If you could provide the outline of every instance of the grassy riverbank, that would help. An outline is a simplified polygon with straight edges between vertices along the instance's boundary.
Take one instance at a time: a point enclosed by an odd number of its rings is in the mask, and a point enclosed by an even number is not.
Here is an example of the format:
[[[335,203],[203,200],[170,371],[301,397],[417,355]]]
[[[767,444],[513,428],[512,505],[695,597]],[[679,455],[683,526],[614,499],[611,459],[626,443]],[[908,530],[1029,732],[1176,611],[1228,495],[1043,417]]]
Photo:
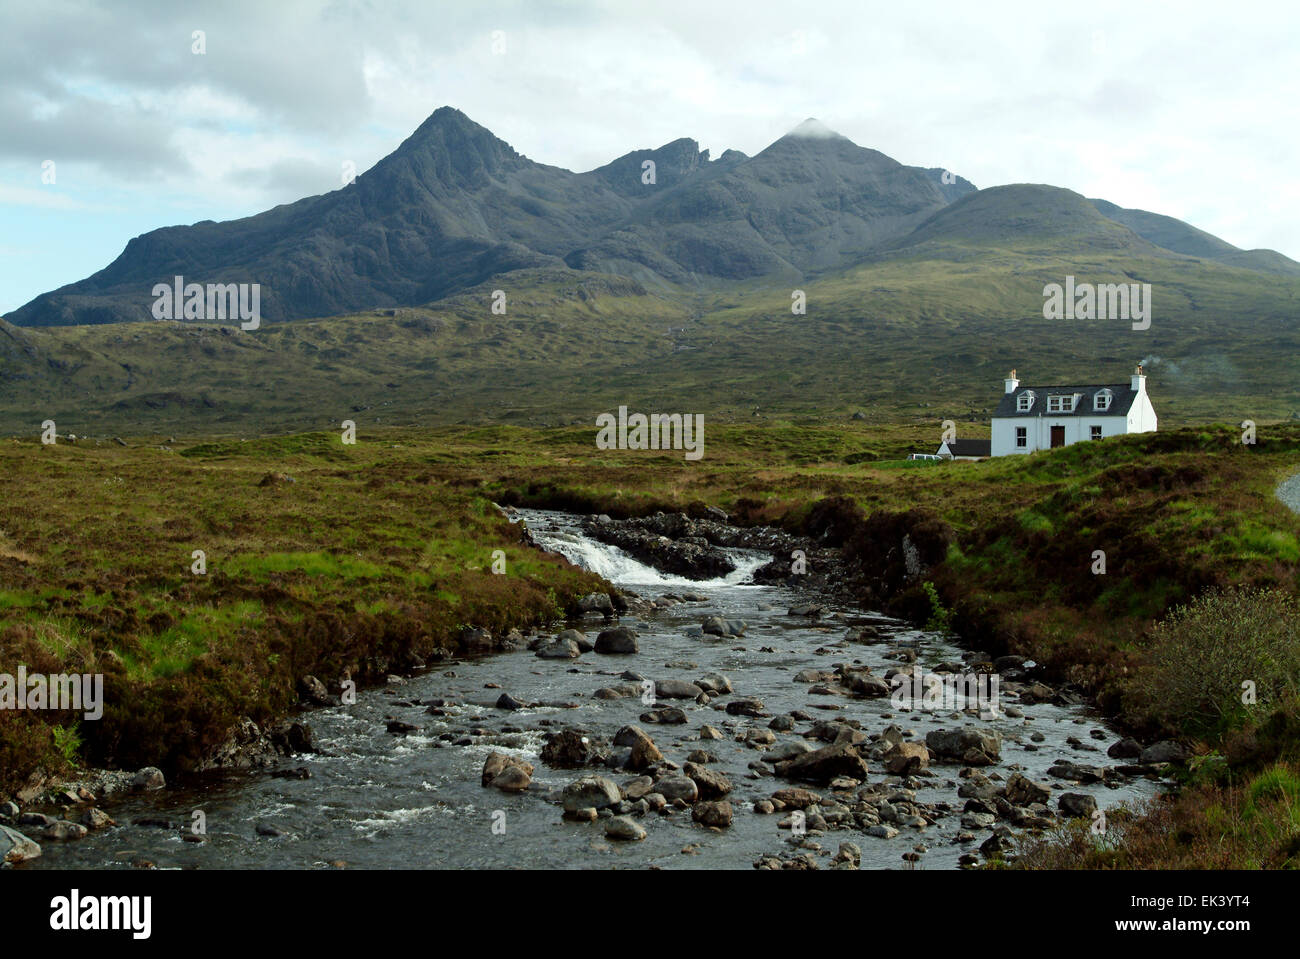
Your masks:
[[[505,628],[550,619],[597,581],[523,547],[490,501],[632,515],[716,505],[743,523],[771,522],[842,547],[864,570],[862,601],[922,620],[944,612],[967,642],[992,653],[1019,652],[1045,664],[1057,681],[1077,683],[1128,727],[1149,736],[1189,732],[1152,709],[1154,627],[1176,606],[1214,588],[1245,586],[1300,592],[1298,521],[1273,495],[1279,480],[1300,468],[1300,424],[1261,424],[1256,445],[1242,445],[1235,427],[1192,427],[982,463],[912,464],[904,454],[937,445],[933,425],[810,420],[750,424],[709,422],[703,461],[687,462],[681,453],[597,451],[593,429],[455,428],[361,433],[357,446],[343,446],[337,433],[175,444],[166,452],[159,437],[131,446],[6,441],[0,448],[8,498],[0,530],[0,660],[47,672],[103,671],[109,695],[104,720],[74,727],[71,717],[0,716],[0,768],[11,781],[36,762],[57,763],[60,751],[83,761],[183,766],[213,746],[237,716],[278,716],[294,702],[294,682],[304,674],[382,676],[455,641],[463,625]],[[1231,752],[1231,764],[1200,764],[1220,771],[1185,793],[1188,816],[1209,801],[1240,811],[1259,772],[1278,762],[1284,784],[1294,774],[1293,703],[1271,703],[1196,732],[1197,750]],[[917,547],[942,608],[900,571],[903,535]],[[507,551],[507,575],[488,571],[496,548]],[[207,552],[207,575],[190,573],[194,549]]]

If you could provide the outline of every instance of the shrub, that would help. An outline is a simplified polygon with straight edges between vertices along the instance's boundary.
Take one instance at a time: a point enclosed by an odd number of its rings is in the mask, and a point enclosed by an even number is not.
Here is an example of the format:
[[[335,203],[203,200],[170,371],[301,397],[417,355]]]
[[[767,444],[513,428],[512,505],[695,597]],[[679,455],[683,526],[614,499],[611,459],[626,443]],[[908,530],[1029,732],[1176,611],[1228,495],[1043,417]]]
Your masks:
[[[1194,733],[1223,732],[1258,712],[1295,702],[1300,688],[1300,608],[1293,597],[1279,589],[1236,589],[1212,591],[1173,611],[1150,632],[1147,642],[1149,662],[1141,687],[1147,698],[1146,708],[1152,719]],[[1254,683],[1256,703],[1243,703],[1245,681]]]

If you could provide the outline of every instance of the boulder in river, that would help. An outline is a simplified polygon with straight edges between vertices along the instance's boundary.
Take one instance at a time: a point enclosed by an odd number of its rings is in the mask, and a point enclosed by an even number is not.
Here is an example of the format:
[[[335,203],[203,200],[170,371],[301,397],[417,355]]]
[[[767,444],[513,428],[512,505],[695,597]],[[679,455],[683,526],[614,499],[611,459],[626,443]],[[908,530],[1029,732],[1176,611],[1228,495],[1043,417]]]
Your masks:
[[[660,699],[695,699],[704,691],[694,683],[680,680],[666,679],[655,681],[655,696]]]
[[[692,819],[702,825],[717,828],[726,828],[731,826],[734,816],[734,811],[731,803],[725,799],[718,801],[705,801],[696,803],[692,810]]]
[[[493,784],[495,779],[508,767],[520,767],[530,778],[534,770],[533,765],[518,757],[496,751],[493,751],[486,757],[481,775],[481,785],[485,787]]]
[[[696,783],[700,796],[705,799],[721,799],[733,790],[732,784],[724,774],[710,769],[706,766],[693,762],[687,762],[683,768],[684,774]]]
[[[1174,763],[1184,762],[1188,754],[1186,749],[1179,743],[1169,740],[1165,740],[1147,747],[1141,751],[1139,758],[1141,764]]]
[[[606,821],[605,835],[612,840],[625,841],[639,841],[644,839],[647,834],[644,828],[627,816],[615,816]]]
[[[599,759],[599,751],[592,745],[590,738],[577,729],[567,728],[558,732],[548,733],[540,754],[541,761],[550,766],[558,768],[578,768],[593,763]]]
[[[854,745],[839,742],[794,758],[779,765],[776,771],[785,778],[827,785],[831,780],[842,777],[863,781],[867,778],[868,766]]]
[[[622,801],[622,795],[617,785],[607,778],[600,776],[585,776],[567,785],[563,792],[563,805],[566,812],[572,813],[582,809],[591,808],[597,810],[616,805]]]
[[[1046,803],[1050,797],[1051,789],[1049,785],[1031,780],[1020,773],[1015,773],[1007,781],[1004,794],[1007,801],[1018,806],[1026,806],[1036,803]]]
[[[595,653],[610,654],[633,654],[639,651],[637,632],[629,627],[620,626],[601,631],[598,635],[594,647]]]
[[[929,760],[929,750],[925,744],[907,741],[894,744],[885,754],[884,760],[887,771],[895,775],[908,775],[928,768]]]
[[[1090,818],[1097,809],[1097,804],[1095,798],[1088,794],[1082,793],[1062,793],[1058,800],[1058,806],[1062,815],[1072,818]]]
[[[0,861],[17,864],[37,858],[41,855],[41,849],[39,845],[23,834],[6,826],[0,826]]]
[[[929,732],[926,737],[926,744],[934,755],[942,759],[958,761],[970,766],[982,766],[996,763],[1000,757],[1001,735],[995,730],[967,727],[957,730],[940,729]]]

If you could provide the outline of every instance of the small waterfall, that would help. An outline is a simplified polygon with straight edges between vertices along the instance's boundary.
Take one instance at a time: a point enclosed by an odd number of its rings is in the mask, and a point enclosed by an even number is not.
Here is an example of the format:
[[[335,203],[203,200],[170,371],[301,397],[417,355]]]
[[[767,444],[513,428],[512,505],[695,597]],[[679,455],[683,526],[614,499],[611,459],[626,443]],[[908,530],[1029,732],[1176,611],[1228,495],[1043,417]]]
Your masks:
[[[638,586],[675,587],[699,590],[750,585],[750,580],[754,571],[769,561],[770,555],[757,551],[726,549],[726,554],[737,568],[725,577],[700,581],[661,572],[631,556],[620,548],[593,540],[583,535],[575,520],[566,514],[537,510],[519,510],[518,514],[526,523],[535,540],[546,548],[559,553],[571,562],[600,576],[617,585]]]

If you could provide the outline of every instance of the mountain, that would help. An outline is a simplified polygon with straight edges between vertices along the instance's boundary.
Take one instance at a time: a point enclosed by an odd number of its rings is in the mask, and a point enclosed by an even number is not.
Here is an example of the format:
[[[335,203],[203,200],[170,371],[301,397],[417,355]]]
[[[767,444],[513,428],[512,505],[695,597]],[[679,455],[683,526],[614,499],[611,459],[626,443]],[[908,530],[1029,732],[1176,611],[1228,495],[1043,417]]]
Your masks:
[[[592,424],[595,414],[626,404],[635,409],[696,412],[723,419],[846,416],[858,410],[886,419],[957,420],[978,435],[1011,367],[1044,381],[1107,381],[1143,361],[1162,424],[1300,416],[1300,266],[1276,253],[1241,250],[1173,218],[1118,207],[1048,184],[1015,184],[979,190],[943,169],[904,166],[809,120],[753,157],[731,150],[714,160],[690,138],[627,154],[598,169],[576,173],[533,162],[455,110],[442,109],[351,186],[237,221],[165,228],[138,238],[108,267],[88,279],[42,296],[0,322],[0,432],[31,434],[46,417],[78,436],[224,434],[329,428],[350,417],[363,427],[416,423]],[[244,333],[235,322],[157,321],[150,318],[151,285],[180,273],[192,282],[262,282],[268,323]],[[1151,284],[1151,327],[1138,332],[1125,320],[1064,321],[1044,319],[1042,290],[1072,274],[1082,282]],[[495,289],[509,291],[506,314],[488,309]],[[791,312],[792,289],[806,292],[806,314]]]
[[[1245,251],[1175,218],[1136,209],[1125,209],[1102,199],[1091,199],[1091,203],[1106,217],[1124,226],[1156,245],[1177,253],[1214,260],[1223,263],[1264,272],[1292,275],[1300,275],[1300,264],[1275,251],[1262,249]]]
[[[902,165],[809,121],[752,158],[731,150],[714,162],[695,140],[679,139],[654,150],[632,152],[599,169],[579,174],[532,161],[454,108],[438,109],[390,155],[342,189],[238,220],[162,228],[133,239],[113,263],[87,279],[41,295],[5,318],[18,326],[76,325],[151,319],[152,286],[182,274],[189,283],[260,283],[262,317],[272,321],[423,303],[516,269],[570,267],[632,276],[655,285],[740,280],[769,275],[790,278],[849,262],[883,240],[901,235],[972,184],[940,184],[930,172]],[[646,161],[654,162],[654,183],[642,182]]]

